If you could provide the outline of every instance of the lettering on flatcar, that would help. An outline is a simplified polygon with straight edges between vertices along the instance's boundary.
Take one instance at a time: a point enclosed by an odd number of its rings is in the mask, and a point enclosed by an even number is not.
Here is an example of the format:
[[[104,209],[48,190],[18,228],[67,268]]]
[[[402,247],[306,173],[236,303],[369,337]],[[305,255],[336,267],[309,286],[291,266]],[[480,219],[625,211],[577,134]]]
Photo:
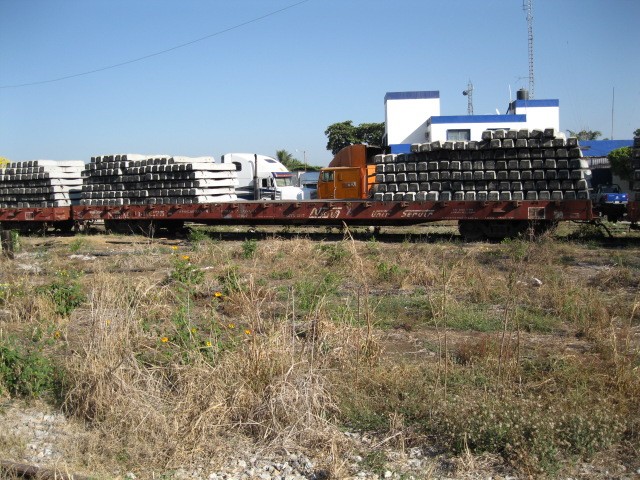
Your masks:
[[[162,210],[153,210],[149,212],[148,211],[147,216],[156,218],[157,217],[166,217],[166,211]]]
[[[404,218],[427,218],[433,215],[433,210],[405,210],[401,212],[401,217]]]
[[[343,207],[334,207],[328,208],[326,207],[312,208],[310,213],[309,218],[328,219],[332,219],[339,218]]]
[[[371,217],[374,218],[385,218],[391,216],[391,213],[387,210],[375,210],[371,212]]]

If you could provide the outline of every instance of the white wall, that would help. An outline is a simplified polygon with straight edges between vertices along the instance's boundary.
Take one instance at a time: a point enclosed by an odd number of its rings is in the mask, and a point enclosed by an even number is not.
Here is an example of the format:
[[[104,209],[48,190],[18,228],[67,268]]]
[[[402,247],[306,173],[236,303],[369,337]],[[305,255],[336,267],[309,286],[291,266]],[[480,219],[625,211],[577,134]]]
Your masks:
[[[397,93],[389,92],[385,97],[385,128],[388,144],[425,143],[426,122],[431,116],[440,116],[440,105],[439,92],[403,92]]]
[[[526,126],[522,128],[536,129],[555,128],[558,132],[560,127],[559,114],[559,106],[520,106],[516,105],[516,114],[525,114],[527,118]]]

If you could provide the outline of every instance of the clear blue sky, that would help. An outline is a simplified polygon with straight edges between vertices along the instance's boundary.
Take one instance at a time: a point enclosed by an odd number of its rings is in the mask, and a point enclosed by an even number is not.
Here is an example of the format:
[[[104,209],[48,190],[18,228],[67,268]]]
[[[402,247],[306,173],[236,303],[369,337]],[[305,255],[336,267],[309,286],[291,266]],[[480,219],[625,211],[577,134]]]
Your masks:
[[[440,90],[442,115],[466,114],[467,100],[462,94],[470,78],[474,85],[474,113],[504,113],[511,92],[528,84],[527,26],[521,0],[310,0],[244,26],[240,25],[289,6],[300,0],[0,0],[0,86],[39,82],[93,70],[135,59],[235,27],[197,43],[119,67],[55,82],[16,88],[0,88],[0,155],[16,161],[42,158],[79,160],[106,153],[132,153],[219,156],[228,152],[253,152],[274,155],[277,149],[286,149],[302,160],[304,150],[310,163],[325,165],[331,160],[323,130],[332,123],[347,120],[358,122],[384,122],[384,94],[389,91]],[[640,124],[640,0],[534,0],[535,98],[559,98],[562,129],[593,129],[611,137],[612,92],[615,87],[614,139],[628,139]]]

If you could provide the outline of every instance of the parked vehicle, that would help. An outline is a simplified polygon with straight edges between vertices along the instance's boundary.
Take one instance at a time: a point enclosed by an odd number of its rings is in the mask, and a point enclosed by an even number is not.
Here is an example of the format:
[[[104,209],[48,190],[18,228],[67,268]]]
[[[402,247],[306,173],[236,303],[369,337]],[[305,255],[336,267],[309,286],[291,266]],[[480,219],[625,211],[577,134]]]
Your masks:
[[[626,207],[628,202],[628,194],[621,191],[619,185],[615,184],[611,185],[598,185],[591,195],[591,199],[594,205],[597,205],[601,215],[606,216],[609,221],[615,222],[623,218],[626,211]]]
[[[252,200],[266,199],[275,200],[303,200],[303,189],[293,185],[293,173],[277,160],[268,156],[251,153],[228,153],[221,156],[221,163],[233,163],[236,167],[238,182],[236,193],[239,199]]]
[[[306,200],[318,199],[318,181],[320,173],[321,172],[315,171],[311,172],[305,172],[299,175],[298,182],[303,191],[303,198]]]

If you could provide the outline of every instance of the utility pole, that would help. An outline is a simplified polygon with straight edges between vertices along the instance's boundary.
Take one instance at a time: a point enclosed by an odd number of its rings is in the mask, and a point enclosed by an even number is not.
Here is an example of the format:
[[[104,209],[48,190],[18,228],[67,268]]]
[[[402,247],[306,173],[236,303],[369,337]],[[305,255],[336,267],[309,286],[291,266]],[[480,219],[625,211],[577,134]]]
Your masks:
[[[533,21],[532,4],[533,0],[523,0],[523,9],[526,13],[526,18],[528,26],[528,50],[529,72],[529,84],[528,88],[529,92],[529,98],[534,99],[534,54],[533,43],[534,39],[533,30]]]

